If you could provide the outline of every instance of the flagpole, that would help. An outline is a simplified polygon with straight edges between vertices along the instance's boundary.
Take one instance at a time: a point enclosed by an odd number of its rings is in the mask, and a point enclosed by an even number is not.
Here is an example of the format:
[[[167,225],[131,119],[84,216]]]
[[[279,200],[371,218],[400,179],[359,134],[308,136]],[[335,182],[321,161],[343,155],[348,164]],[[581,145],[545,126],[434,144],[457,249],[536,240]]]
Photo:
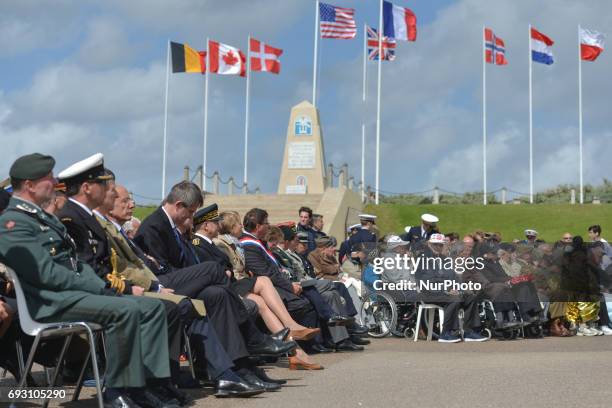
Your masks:
[[[483,25],[482,39],[482,43],[483,53],[482,57],[483,61],[483,126],[483,204],[487,206],[487,176],[486,172],[487,168],[486,159],[487,128],[486,121],[486,55],[485,32],[486,29]],[[494,53],[491,54],[494,56]]]
[[[381,87],[382,65],[382,58],[380,58],[382,51],[382,38],[384,34],[383,19],[383,0],[380,0],[379,19],[379,45],[378,73],[377,86],[378,90],[377,99],[377,109],[376,132],[376,159],[375,200],[375,204],[378,205],[379,203],[380,170],[380,131],[381,123],[380,125],[381,107]]]
[[[319,20],[319,0],[315,2],[316,6],[315,19],[314,42],[314,47],[313,70],[313,82],[312,103],[316,108],[316,97],[317,75],[317,64],[318,42]]]
[[[365,195],[365,136],[365,115],[367,111],[366,104],[367,71],[367,31],[365,23],[363,32],[364,38],[364,44],[363,67],[363,86],[362,99],[363,105],[362,116],[362,120],[361,161],[361,199],[364,203]]]
[[[245,131],[244,164],[244,179],[243,183],[248,186],[248,140],[249,124],[250,102],[250,79],[251,75],[250,70],[250,53],[251,51],[250,46],[251,36],[249,33],[248,40],[247,52],[246,71],[246,97],[245,120]]]
[[[579,196],[580,200],[580,205],[584,203],[583,176],[583,123],[582,100],[582,69],[581,46],[580,29],[580,25],[578,25],[578,65],[579,67],[578,72],[579,94],[579,184],[580,192]]]
[[[167,45],[167,57],[166,72],[165,95],[164,120],[163,143],[162,166],[162,190],[161,199],[163,200],[165,195],[166,183],[166,171],[167,149],[167,132],[168,110],[168,97],[169,87],[170,65],[170,40],[168,40]]]
[[[532,205],[534,200],[533,185],[533,126],[532,89],[532,57],[531,34],[531,24],[529,24],[529,57],[529,100],[529,167],[530,189],[530,202]]]
[[[209,79],[211,73],[210,60],[210,56],[209,37],[206,40],[206,51],[207,49],[206,58],[205,95],[204,126],[203,153],[202,178],[202,190],[206,192],[206,181],[207,159],[207,144],[208,122],[208,109]]]

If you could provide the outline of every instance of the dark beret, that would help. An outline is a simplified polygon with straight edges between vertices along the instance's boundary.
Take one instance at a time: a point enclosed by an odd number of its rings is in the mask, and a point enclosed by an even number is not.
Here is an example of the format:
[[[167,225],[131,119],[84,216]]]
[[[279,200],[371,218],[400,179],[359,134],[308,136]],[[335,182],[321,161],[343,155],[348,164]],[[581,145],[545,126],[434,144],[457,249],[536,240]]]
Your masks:
[[[37,180],[47,175],[52,170],[55,165],[55,159],[51,156],[35,153],[29,155],[23,156],[17,159],[10,168],[9,174],[11,179],[28,180]]]
[[[283,233],[285,242],[286,241],[292,241],[295,237],[297,232],[296,229],[295,225],[293,226],[285,225],[281,225],[283,226],[279,226],[279,227]]]

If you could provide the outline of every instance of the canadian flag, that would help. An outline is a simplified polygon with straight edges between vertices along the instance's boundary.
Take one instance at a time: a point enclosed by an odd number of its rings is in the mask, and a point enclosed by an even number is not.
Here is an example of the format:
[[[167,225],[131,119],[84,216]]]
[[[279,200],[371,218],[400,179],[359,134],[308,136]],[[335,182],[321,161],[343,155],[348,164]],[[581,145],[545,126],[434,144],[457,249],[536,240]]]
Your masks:
[[[210,68],[209,72],[224,75],[239,75],[244,77],[246,74],[246,59],[244,54],[239,49],[225,44],[213,41],[209,41],[208,48],[209,50]]]
[[[265,44],[258,40],[250,38],[250,51],[249,55],[250,59],[250,71],[265,71],[277,74],[280,72],[280,57],[284,51],[282,50]]]

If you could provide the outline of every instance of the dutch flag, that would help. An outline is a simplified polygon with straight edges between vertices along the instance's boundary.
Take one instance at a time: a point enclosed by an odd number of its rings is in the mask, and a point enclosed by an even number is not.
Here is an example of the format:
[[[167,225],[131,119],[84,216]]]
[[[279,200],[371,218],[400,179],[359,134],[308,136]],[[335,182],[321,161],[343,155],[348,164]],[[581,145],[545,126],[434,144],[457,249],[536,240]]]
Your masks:
[[[547,36],[541,33],[535,29],[531,27],[531,47],[532,61],[549,65],[554,64],[553,55],[550,47],[555,43]]]

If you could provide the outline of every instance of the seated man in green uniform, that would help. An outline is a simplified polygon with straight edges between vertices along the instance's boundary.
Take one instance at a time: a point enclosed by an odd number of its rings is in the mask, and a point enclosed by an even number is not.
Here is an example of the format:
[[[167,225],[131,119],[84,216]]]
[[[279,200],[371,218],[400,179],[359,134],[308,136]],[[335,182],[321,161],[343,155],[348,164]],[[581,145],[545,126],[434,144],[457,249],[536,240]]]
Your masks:
[[[166,384],[170,375],[168,349],[167,326],[163,304],[157,299],[132,296],[118,296],[117,292],[96,275],[92,268],[77,259],[75,244],[68,235],[64,226],[56,217],[43,211],[39,205],[52,198],[55,182],[52,171],[56,161],[52,157],[36,153],[18,158],[11,167],[10,175],[14,193],[5,212],[0,217],[0,256],[19,276],[26,298],[29,311],[34,320],[42,322],[85,321],[98,323],[104,327],[108,354],[106,365],[104,400],[107,407],[177,407],[172,401],[163,401],[151,390],[152,384]]]

